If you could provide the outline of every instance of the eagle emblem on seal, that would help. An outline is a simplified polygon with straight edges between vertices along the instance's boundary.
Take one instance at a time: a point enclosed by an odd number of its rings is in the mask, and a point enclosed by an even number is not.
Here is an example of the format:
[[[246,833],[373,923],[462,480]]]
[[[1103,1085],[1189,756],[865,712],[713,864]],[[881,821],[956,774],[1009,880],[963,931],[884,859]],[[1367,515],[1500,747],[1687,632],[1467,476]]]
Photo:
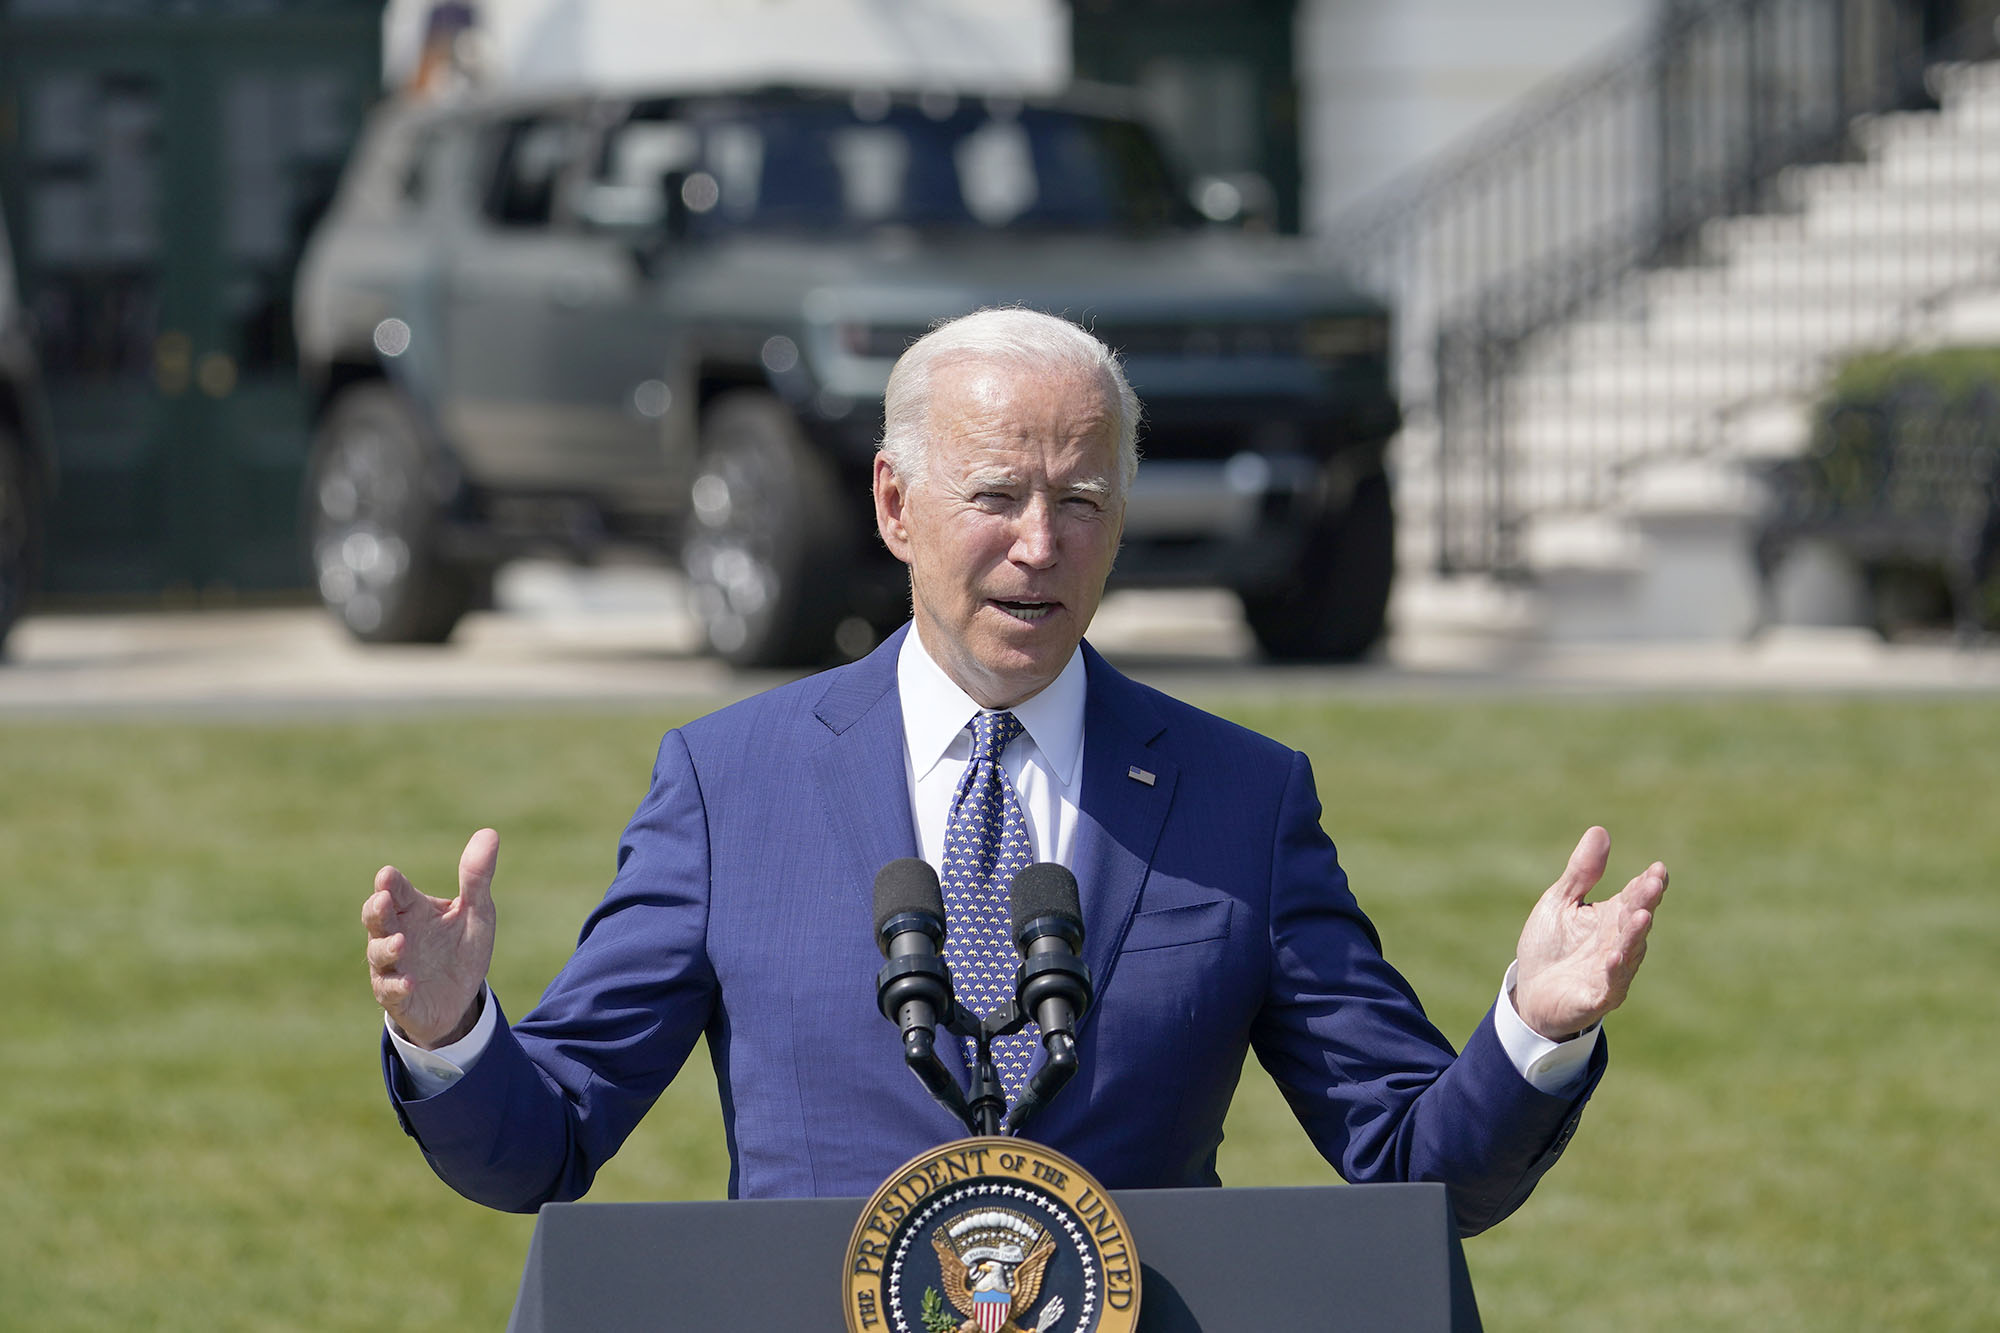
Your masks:
[[[981,1209],[942,1223],[930,1237],[939,1259],[944,1296],[964,1319],[956,1333],[1047,1333],[1063,1314],[1062,1298],[1052,1296],[1031,1328],[1014,1321],[1016,1311],[1024,1316],[1038,1301],[1048,1263],[1056,1252],[1056,1242],[1047,1229],[1028,1216],[1008,1209]]]

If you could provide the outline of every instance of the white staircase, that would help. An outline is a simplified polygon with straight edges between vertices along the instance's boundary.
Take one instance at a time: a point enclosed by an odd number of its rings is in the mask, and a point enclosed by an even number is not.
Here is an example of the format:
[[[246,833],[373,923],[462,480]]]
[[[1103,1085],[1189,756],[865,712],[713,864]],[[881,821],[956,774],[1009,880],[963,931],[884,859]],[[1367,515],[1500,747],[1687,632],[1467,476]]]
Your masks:
[[[1880,115],[1855,126],[1864,161],[1792,169],[1779,184],[1789,212],[1718,220],[1704,230],[1697,264],[1639,274],[1576,320],[1539,338],[1508,385],[1509,495],[1526,520],[1521,553],[1539,595],[1544,629],[1556,638],[1726,638],[1742,635],[1754,622],[1755,592],[1747,542],[1758,499],[1750,464],[1802,450],[1809,437],[1811,404],[1837,363],[1860,350],[1951,342],[2000,342],[2000,63],[1938,68],[1939,112]],[[1433,427],[1419,419],[1398,447],[1399,498],[1409,562],[1428,561],[1436,490]],[[1838,590],[1815,607],[1790,597],[1790,610],[1804,621],[1851,614],[1855,599]],[[1823,563],[1815,557],[1815,587],[1825,583]],[[1781,612],[1789,602],[1781,575]]]

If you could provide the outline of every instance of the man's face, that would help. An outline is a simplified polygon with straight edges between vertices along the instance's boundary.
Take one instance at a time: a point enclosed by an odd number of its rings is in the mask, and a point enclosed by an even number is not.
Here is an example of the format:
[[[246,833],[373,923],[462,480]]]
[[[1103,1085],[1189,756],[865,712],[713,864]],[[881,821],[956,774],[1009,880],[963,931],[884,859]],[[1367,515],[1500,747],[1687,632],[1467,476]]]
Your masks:
[[[915,627],[929,655],[983,708],[1010,708],[1043,689],[1065,666],[1095,613],[1118,547],[1124,514],[1113,419],[1097,380],[1037,374],[1006,367],[960,364],[939,369],[933,387],[926,477],[912,484],[878,457],[873,478],[878,528],[889,549],[910,567]]]

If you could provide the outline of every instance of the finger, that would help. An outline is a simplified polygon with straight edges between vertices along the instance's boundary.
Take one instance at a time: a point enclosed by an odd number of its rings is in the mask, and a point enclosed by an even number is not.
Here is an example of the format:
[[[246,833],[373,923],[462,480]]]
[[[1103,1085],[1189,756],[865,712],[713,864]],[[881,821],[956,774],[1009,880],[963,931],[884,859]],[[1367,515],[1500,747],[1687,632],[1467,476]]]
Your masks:
[[[1583,834],[1572,853],[1562,875],[1552,888],[1557,889],[1560,898],[1571,903],[1581,902],[1601,878],[1608,864],[1610,841],[1609,833],[1600,826],[1592,826]]]
[[[371,989],[378,1005],[394,1017],[401,1015],[410,997],[412,984],[408,978],[398,973],[385,973],[371,970]]]
[[[1656,862],[1630,880],[1618,896],[1622,906],[1629,910],[1643,910],[1649,912],[1656,908],[1666,892],[1668,880],[1666,869],[1662,863]]]
[[[459,866],[459,894],[468,907],[491,908],[491,884],[497,865],[499,836],[495,830],[486,827],[474,833],[464,849]]]
[[[379,889],[364,900],[361,917],[365,930],[372,936],[382,936],[392,933],[398,926],[401,914],[396,907],[394,898],[387,890]]]
[[[366,949],[367,960],[372,971],[380,976],[397,972],[406,946],[406,937],[399,933],[369,940]]]
[[[374,885],[376,891],[389,894],[396,909],[406,909],[417,904],[423,897],[403,873],[392,865],[385,865],[375,874]]]

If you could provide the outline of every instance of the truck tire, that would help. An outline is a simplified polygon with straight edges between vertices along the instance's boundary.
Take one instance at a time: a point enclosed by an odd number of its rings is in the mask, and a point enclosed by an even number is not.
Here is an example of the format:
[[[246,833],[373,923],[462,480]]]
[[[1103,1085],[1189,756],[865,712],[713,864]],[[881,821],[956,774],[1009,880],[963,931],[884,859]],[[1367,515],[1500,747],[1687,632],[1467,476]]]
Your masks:
[[[4,425],[0,425],[0,649],[4,649],[5,639],[25,609],[37,576],[40,550],[40,511],[28,459],[18,440]]]
[[[1275,592],[1241,593],[1246,620],[1267,657],[1274,660],[1348,662],[1362,658],[1383,634],[1394,568],[1394,518],[1387,476],[1378,473],[1358,483],[1345,510],[1327,516],[1306,543],[1293,584]]]
[[[443,515],[430,478],[431,461],[422,426],[402,396],[384,382],[370,381],[342,390],[325,414],[316,435],[307,474],[305,527],[310,563],[322,602],[357,640],[372,643],[442,643],[479,596],[486,572],[443,559],[437,546]]]
[[[812,449],[793,415],[769,392],[745,389],[721,394],[704,413],[701,430],[701,460],[691,487],[691,509],[681,556],[692,609],[713,651],[734,666],[748,668],[812,666],[835,656],[835,630],[847,613],[859,496],[842,494],[829,461]]]

